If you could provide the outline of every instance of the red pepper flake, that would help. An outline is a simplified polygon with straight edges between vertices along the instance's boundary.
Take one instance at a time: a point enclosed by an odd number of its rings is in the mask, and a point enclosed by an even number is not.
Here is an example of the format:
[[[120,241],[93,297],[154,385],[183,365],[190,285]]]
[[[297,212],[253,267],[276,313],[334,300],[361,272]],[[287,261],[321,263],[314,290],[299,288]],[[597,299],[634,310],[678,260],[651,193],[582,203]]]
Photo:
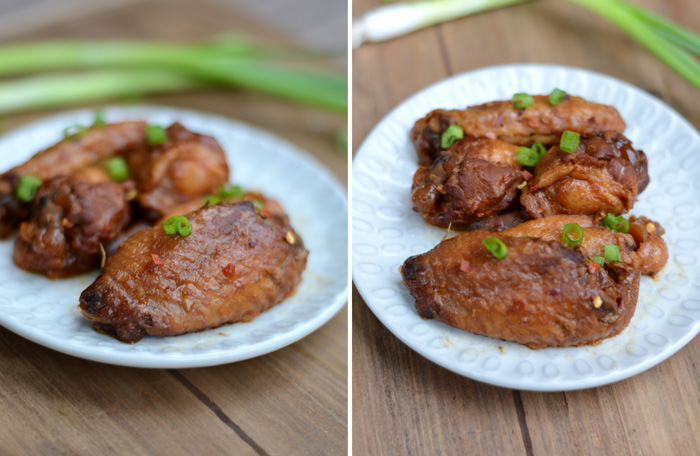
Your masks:
[[[255,239],[251,239],[249,242],[249,246],[252,248],[254,248],[257,244],[257,240]]]
[[[156,254],[151,254],[153,261],[156,265],[162,265],[166,263]]]
[[[464,272],[465,273],[469,272],[471,268],[469,262],[463,259],[460,262],[460,271]]]
[[[522,173],[522,177],[527,181],[531,180],[534,176],[533,174],[526,170],[523,170]]]
[[[594,261],[592,260],[590,260],[588,266],[588,272],[592,274],[597,272],[597,271],[601,269],[600,265]]]
[[[502,354],[504,354],[504,351],[502,346],[498,346],[499,352]]]
[[[224,267],[222,271],[224,275],[228,278],[233,278],[233,277],[235,273],[235,267],[233,264],[229,263]]]
[[[270,214],[269,210],[265,209],[261,209],[263,210],[260,210],[260,214],[263,218],[267,218],[271,215]]]

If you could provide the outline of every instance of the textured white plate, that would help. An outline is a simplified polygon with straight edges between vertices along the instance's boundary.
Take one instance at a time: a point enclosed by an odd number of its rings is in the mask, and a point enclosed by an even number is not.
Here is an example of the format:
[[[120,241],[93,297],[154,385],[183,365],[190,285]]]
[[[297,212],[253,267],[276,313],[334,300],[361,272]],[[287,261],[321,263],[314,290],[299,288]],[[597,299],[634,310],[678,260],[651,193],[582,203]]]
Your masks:
[[[13,240],[0,241],[0,325],[35,342],[68,354],[92,360],[127,366],[157,368],[189,368],[229,363],[265,354],[297,341],[323,325],[342,308],[348,297],[347,245],[347,199],[341,186],[320,163],[293,145],[267,132],[223,117],[182,109],[143,106],[109,108],[105,110],[106,119],[111,122],[129,119],[142,119],[165,126],[177,120],[194,131],[216,137],[226,152],[233,181],[247,189],[258,189],[281,202],[289,214],[293,226],[301,235],[310,254],[301,285],[293,296],[247,323],[238,323],[198,333],[174,337],[146,337],[136,344],[129,345],[95,332],[77,309],[79,294],[97,277],[94,273],[71,279],[52,280],[17,269],[12,260]],[[24,161],[37,151],[59,141],[63,128],[77,123],[88,124],[92,122],[93,112],[84,110],[66,113],[31,124],[0,138],[0,171]]]
[[[586,70],[550,65],[521,64],[487,68],[452,77],[423,90],[398,106],[379,123],[360,148],[354,161],[352,187],[353,277],[359,291],[376,316],[401,340],[426,358],[459,374],[494,385],[536,391],[560,391],[598,386],[630,377],[663,361],[689,342],[700,330],[700,179],[700,136],[683,118],[662,102],[639,89],[613,78]],[[402,283],[398,268],[407,257],[427,251],[438,243],[446,231],[428,225],[411,209],[410,192],[412,177],[417,167],[416,155],[410,140],[410,130],[416,120],[435,108],[458,108],[494,100],[510,99],[514,93],[548,94],[555,86],[593,101],[616,106],[627,123],[626,135],[648,155],[651,183],[638,200],[632,213],[647,215],[664,225],[670,256],[669,262],[656,279],[642,278],[637,310],[628,328],[620,335],[595,346],[533,350],[517,344],[500,341],[462,331],[433,320],[421,320],[415,309],[415,302]]]

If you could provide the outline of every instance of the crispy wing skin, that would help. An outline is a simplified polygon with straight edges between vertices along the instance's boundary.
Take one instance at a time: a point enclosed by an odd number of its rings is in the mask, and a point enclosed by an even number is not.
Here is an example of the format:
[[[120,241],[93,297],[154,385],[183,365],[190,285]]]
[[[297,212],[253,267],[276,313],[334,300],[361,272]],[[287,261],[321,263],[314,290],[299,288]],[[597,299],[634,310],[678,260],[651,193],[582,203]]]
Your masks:
[[[279,202],[273,199],[267,197],[261,193],[256,191],[250,191],[244,193],[242,197],[232,197],[224,201],[232,203],[249,202],[259,205],[258,211],[264,216],[274,216],[286,219],[287,215]],[[173,216],[187,214],[203,207],[205,197],[191,200],[173,207],[154,224],[161,225],[169,218]]]
[[[64,140],[49,148],[38,153],[26,162],[0,175],[0,238],[7,238],[18,224],[29,216],[31,204],[18,201],[14,196],[14,192],[21,177],[28,174],[34,175],[45,181],[58,176],[67,175],[77,170],[99,162],[114,155],[124,153],[133,148],[144,145],[146,141],[145,127],[147,123],[139,121],[129,121],[120,123],[110,124],[100,128],[90,128],[82,138]]]
[[[449,325],[478,334],[528,345],[533,348],[576,346],[594,343],[617,334],[627,326],[636,306],[640,274],[632,268],[590,268],[588,260],[578,251],[569,249],[554,241],[532,238],[520,238],[497,235],[509,249],[505,259],[496,259],[481,243],[485,238],[497,234],[483,231],[472,231],[444,241],[427,253],[406,259],[401,271],[404,282],[415,299],[418,312],[423,318],[435,318]]]
[[[638,195],[648,185],[647,160],[644,152],[635,150],[628,139],[619,133],[610,131],[602,133],[582,136],[578,149],[573,153],[562,152],[558,145],[551,148],[534,169],[534,177],[522,191],[520,202],[532,218],[558,214],[592,215],[602,211],[620,214],[628,212],[632,207]]]
[[[126,342],[136,342],[146,334],[155,336],[174,335],[198,331],[238,321],[247,321],[292,294],[301,279],[308,254],[301,239],[283,218],[271,216],[266,218],[256,212],[252,203],[225,203],[205,207],[187,215],[192,227],[192,234],[186,237],[166,235],[161,225],[141,230],[125,242],[109,260],[98,279],[81,294],[80,309],[97,330],[109,333]]]
[[[414,175],[412,191],[413,210],[421,214],[428,223],[445,228],[451,223],[454,228],[459,229],[467,228],[469,224],[482,218],[495,216],[511,208],[518,201],[519,193],[517,186],[524,180],[522,172],[523,167],[515,161],[518,147],[505,141],[482,138],[466,138],[457,142],[447,150],[442,152],[429,168],[419,168]]]
[[[134,187],[132,182],[121,184],[112,181],[102,168],[86,168],[67,176],[60,176],[47,181],[38,191],[31,219],[22,223],[14,247],[14,260],[18,266],[28,271],[40,273],[52,278],[66,277],[86,272],[99,266],[102,258],[101,243],[103,247],[118,236],[130,221],[131,211],[126,196],[127,189]]]
[[[167,139],[164,144],[150,148],[145,154],[141,151],[127,155],[127,161],[132,175],[138,184],[138,193],[137,201],[147,218],[154,221],[166,214],[175,206],[198,199],[201,201],[204,196],[215,193],[220,186],[229,181],[229,170],[224,152],[214,138],[191,132],[176,122],[166,130]]]
[[[549,146],[557,142],[563,131],[568,130],[581,133],[594,133],[608,130],[624,132],[625,124],[615,107],[590,102],[575,96],[568,96],[556,106],[549,105],[546,96],[533,96],[535,102],[532,106],[522,109],[515,108],[511,101],[497,101],[470,107],[464,110],[434,110],[415,123],[412,133],[412,138],[421,166],[429,166],[437,157],[441,151],[440,140],[442,133],[451,125],[458,125],[463,128],[466,136],[481,138],[497,138],[522,146],[528,146],[537,141]]]

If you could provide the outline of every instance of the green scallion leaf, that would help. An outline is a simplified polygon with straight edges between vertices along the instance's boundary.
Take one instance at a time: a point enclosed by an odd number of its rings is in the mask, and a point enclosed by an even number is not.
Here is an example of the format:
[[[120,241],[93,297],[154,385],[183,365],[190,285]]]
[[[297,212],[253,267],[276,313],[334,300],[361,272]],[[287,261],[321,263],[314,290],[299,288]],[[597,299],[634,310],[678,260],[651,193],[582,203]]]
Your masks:
[[[519,147],[516,154],[516,161],[520,164],[525,166],[534,167],[539,161],[541,157],[538,152],[533,149],[526,147]]]
[[[495,237],[486,237],[482,242],[485,247],[498,259],[502,259],[506,257],[508,252],[508,249],[503,242],[499,239]]]
[[[126,181],[129,177],[129,171],[128,166],[124,158],[118,156],[112,158],[105,162],[104,166],[111,178],[118,182],[122,182]]]
[[[563,101],[566,96],[566,92],[560,89],[556,88],[549,94],[548,101],[552,106],[556,106],[562,101]]]
[[[512,103],[516,109],[521,109],[526,108],[534,104],[534,100],[533,97],[526,93],[515,93],[512,98]]]
[[[156,125],[150,125],[146,127],[146,132],[148,144],[152,146],[162,145],[167,139],[167,133],[163,127]]]
[[[547,150],[544,145],[538,142],[537,142],[532,145],[532,149],[536,151],[539,155],[540,159],[546,154]]]
[[[72,126],[68,127],[63,130],[63,135],[64,139],[70,140],[74,140],[82,138],[88,131],[88,127],[83,125],[77,124]]]
[[[616,216],[612,213],[608,213],[601,221],[602,225],[606,226],[611,229],[618,232],[624,233],[628,233],[629,229],[629,221],[622,216]]]
[[[245,195],[242,189],[239,185],[226,184],[220,188],[218,195],[221,200],[232,198],[241,198]]]
[[[581,134],[566,130],[563,134],[560,141],[560,149],[565,152],[572,153],[576,151],[579,145],[580,135]]]
[[[562,238],[569,248],[573,248],[576,246],[581,245],[584,237],[584,233],[582,228],[579,224],[575,223],[564,224]],[[570,237],[573,233],[574,238]]]
[[[95,112],[93,124],[92,126],[95,128],[101,128],[108,124],[107,123],[104,118],[104,114],[102,111],[98,111],[96,112]]]
[[[17,187],[15,191],[15,195],[18,200],[22,202],[27,203],[31,202],[35,197],[38,190],[43,183],[42,179],[36,176],[28,174],[21,177],[18,183]]]
[[[602,256],[594,256],[593,259],[593,261],[601,266],[604,266],[605,258]]]
[[[253,203],[254,207],[259,210],[261,210],[265,208],[265,206],[264,202],[259,200],[255,200]]]
[[[464,131],[462,127],[458,125],[451,125],[441,134],[441,146],[443,149],[447,149],[451,146],[458,140],[464,138]]]
[[[620,261],[620,257],[619,246],[608,244],[604,244],[604,250],[605,260],[612,262]]]
[[[164,223],[164,230],[167,235],[173,235],[178,234],[183,237],[189,236],[191,234],[192,230],[188,220],[185,216],[174,216],[167,219]]]

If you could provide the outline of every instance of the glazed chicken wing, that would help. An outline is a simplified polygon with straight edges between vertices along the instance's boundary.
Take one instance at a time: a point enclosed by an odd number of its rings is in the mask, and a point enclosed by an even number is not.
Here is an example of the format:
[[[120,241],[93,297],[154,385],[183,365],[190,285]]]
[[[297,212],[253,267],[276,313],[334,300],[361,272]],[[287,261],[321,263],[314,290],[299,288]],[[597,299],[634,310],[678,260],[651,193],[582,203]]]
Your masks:
[[[498,259],[485,248],[481,241],[495,234],[484,231],[472,231],[444,241],[427,253],[408,258],[402,268],[403,281],[415,298],[418,312],[423,318],[435,318],[449,325],[478,334],[528,345],[532,348],[576,346],[593,343],[617,334],[628,324],[636,305],[640,274],[632,268],[590,268],[588,259],[580,252],[563,246],[557,242],[534,238],[521,238],[497,235],[509,249],[506,258]]]
[[[135,147],[146,145],[145,122],[131,121],[90,128],[81,138],[68,138],[45,150],[38,153],[26,162],[0,175],[0,238],[7,238],[18,224],[29,216],[31,203],[23,203],[16,198],[14,193],[21,178],[26,175],[33,175],[45,181],[55,177],[69,174],[74,171],[99,162],[114,155],[124,153]]]
[[[500,139],[522,146],[529,146],[536,142],[546,145],[554,144],[565,130],[583,133],[594,133],[608,130],[624,132],[625,124],[615,107],[589,102],[582,98],[568,95],[556,106],[552,106],[547,100],[547,96],[533,96],[534,104],[526,108],[516,109],[511,101],[498,101],[470,107],[465,110],[435,110],[416,122],[413,128],[412,138],[421,166],[429,166],[437,157],[441,150],[441,134],[451,125],[460,125],[468,137]]]
[[[31,219],[22,223],[14,247],[14,259],[17,265],[26,270],[44,274],[52,278],[65,277],[82,273],[99,266],[103,253],[102,247],[117,237],[130,221],[131,212],[127,198],[127,190],[134,187],[132,181],[122,184],[112,181],[102,168],[86,168],[66,176],[60,176],[47,181],[38,191]]]
[[[577,150],[572,153],[563,152],[558,145],[552,147],[535,167],[534,177],[522,191],[520,202],[532,218],[558,214],[592,215],[602,211],[620,214],[628,212],[632,207],[638,194],[642,192],[649,182],[647,170],[647,158],[643,151],[638,151],[633,148],[630,141],[620,133],[609,131],[604,133],[583,135]]]
[[[481,138],[466,138],[457,142],[447,150],[441,153],[430,168],[419,168],[414,175],[412,193],[413,209],[424,217],[428,223],[438,226],[445,227],[452,223],[452,227],[458,229],[467,228],[470,223],[482,218],[498,215],[517,203],[519,195],[518,187],[523,181],[522,166],[516,162],[517,146],[504,141]]]
[[[167,139],[164,144],[152,147],[147,153],[140,152],[126,155],[131,174],[138,184],[138,194],[137,201],[147,219],[154,221],[166,214],[175,206],[195,200],[201,200],[205,196],[213,193],[229,180],[229,170],[224,152],[214,138],[191,132],[177,122],[166,129]]]
[[[97,330],[112,334],[122,341],[135,342],[147,334],[157,336],[174,335],[198,331],[238,321],[247,321],[292,294],[301,279],[308,253],[299,237],[284,218],[259,214],[251,203],[225,203],[205,207],[187,215],[192,231],[189,236],[167,235],[161,225],[139,231],[126,241],[108,261],[97,280],[81,294],[80,309]]]

